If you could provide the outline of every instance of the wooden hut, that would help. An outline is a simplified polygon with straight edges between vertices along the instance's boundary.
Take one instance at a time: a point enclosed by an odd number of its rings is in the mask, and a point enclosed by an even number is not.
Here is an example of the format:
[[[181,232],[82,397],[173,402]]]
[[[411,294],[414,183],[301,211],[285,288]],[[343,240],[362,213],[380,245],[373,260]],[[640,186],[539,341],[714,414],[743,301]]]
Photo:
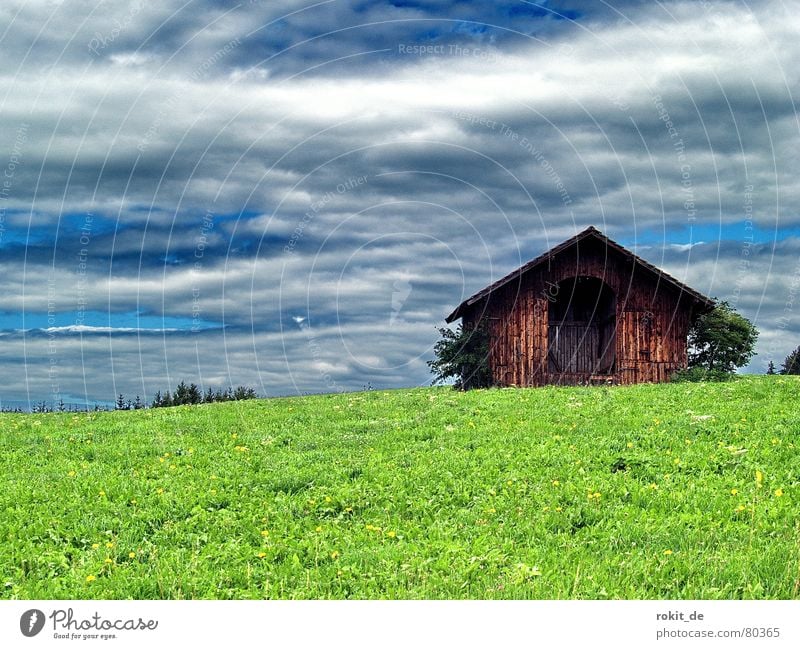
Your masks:
[[[714,307],[714,302],[609,239],[594,227],[589,227],[465,300],[446,319],[448,324],[461,317],[464,328],[484,325],[489,335],[489,363],[494,383],[501,386],[535,386],[549,384],[637,383],[667,381],[672,373],[687,366],[687,334],[693,319]]]

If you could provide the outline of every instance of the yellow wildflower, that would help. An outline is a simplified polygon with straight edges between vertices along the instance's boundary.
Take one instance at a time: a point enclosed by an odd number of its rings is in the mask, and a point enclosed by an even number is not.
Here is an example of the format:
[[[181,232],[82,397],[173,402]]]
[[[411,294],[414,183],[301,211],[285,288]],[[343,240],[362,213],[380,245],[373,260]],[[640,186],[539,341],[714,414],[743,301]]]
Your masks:
[[[89,583],[90,583],[96,580],[98,578],[94,575],[88,575],[86,578],[86,582]]]
[[[673,551],[669,549],[666,549],[663,554],[666,555],[672,555],[673,553]]]
[[[396,536],[396,532],[392,531],[389,531],[385,534],[390,538],[395,538]]]
[[[129,556],[130,560],[131,559],[135,558],[136,554],[135,552],[131,551],[128,556]]]
[[[730,490],[731,495],[737,495],[739,492],[739,490],[735,488],[734,488]]]
[[[776,497],[780,497],[783,496],[784,493],[782,489],[779,488],[775,490],[774,494]]]
[[[98,543],[93,543],[91,547],[94,549],[98,549],[100,546],[100,544]]]

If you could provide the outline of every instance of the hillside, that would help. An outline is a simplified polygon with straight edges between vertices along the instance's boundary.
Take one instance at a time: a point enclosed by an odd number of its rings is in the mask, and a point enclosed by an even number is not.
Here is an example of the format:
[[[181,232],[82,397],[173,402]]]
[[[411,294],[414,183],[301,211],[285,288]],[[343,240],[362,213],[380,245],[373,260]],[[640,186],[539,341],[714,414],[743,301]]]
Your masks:
[[[800,461],[795,446],[800,419],[796,378],[748,376],[731,384],[682,384],[600,388],[503,389],[464,393],[438,388],[286,398],[129,412],[0,416],[0,553],[4,598],[795,598],[800,590]]]

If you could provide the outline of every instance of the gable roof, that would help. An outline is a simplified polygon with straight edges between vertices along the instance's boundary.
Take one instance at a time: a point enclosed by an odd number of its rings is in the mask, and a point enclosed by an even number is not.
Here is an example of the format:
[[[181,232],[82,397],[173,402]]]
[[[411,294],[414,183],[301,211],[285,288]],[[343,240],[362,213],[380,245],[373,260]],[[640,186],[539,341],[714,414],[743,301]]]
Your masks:
[[[672,285],[680,292],[689,295],[695,303],[706,309],[712,308],[716,302],[687,286],[663,271],[629,251],[619,244],[610,239],[592,225],[576,235],[570,238],[537,257],[463,301],[446,319],[447,324],[461,317],[467,309],[500,288],[572,246],[585,239],[592,237],[598,240],[609,248],[618,252],[633,261],[635,265],[656,276],[660,280]]]

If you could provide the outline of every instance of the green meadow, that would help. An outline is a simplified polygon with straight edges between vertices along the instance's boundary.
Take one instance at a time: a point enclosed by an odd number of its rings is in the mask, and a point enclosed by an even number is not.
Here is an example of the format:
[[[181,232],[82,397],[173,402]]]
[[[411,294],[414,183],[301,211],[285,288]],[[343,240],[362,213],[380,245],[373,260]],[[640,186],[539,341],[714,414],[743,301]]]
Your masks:
[[[793,377],[743,377],[733,382],[581,388],[497,389],[460,393],[444,387],[271,399],[124,412],[0,415],[0,590],[4,599],[353,598],[616,598],[789,599],[800,594],[800,457],[797,451],[800,382]]]

